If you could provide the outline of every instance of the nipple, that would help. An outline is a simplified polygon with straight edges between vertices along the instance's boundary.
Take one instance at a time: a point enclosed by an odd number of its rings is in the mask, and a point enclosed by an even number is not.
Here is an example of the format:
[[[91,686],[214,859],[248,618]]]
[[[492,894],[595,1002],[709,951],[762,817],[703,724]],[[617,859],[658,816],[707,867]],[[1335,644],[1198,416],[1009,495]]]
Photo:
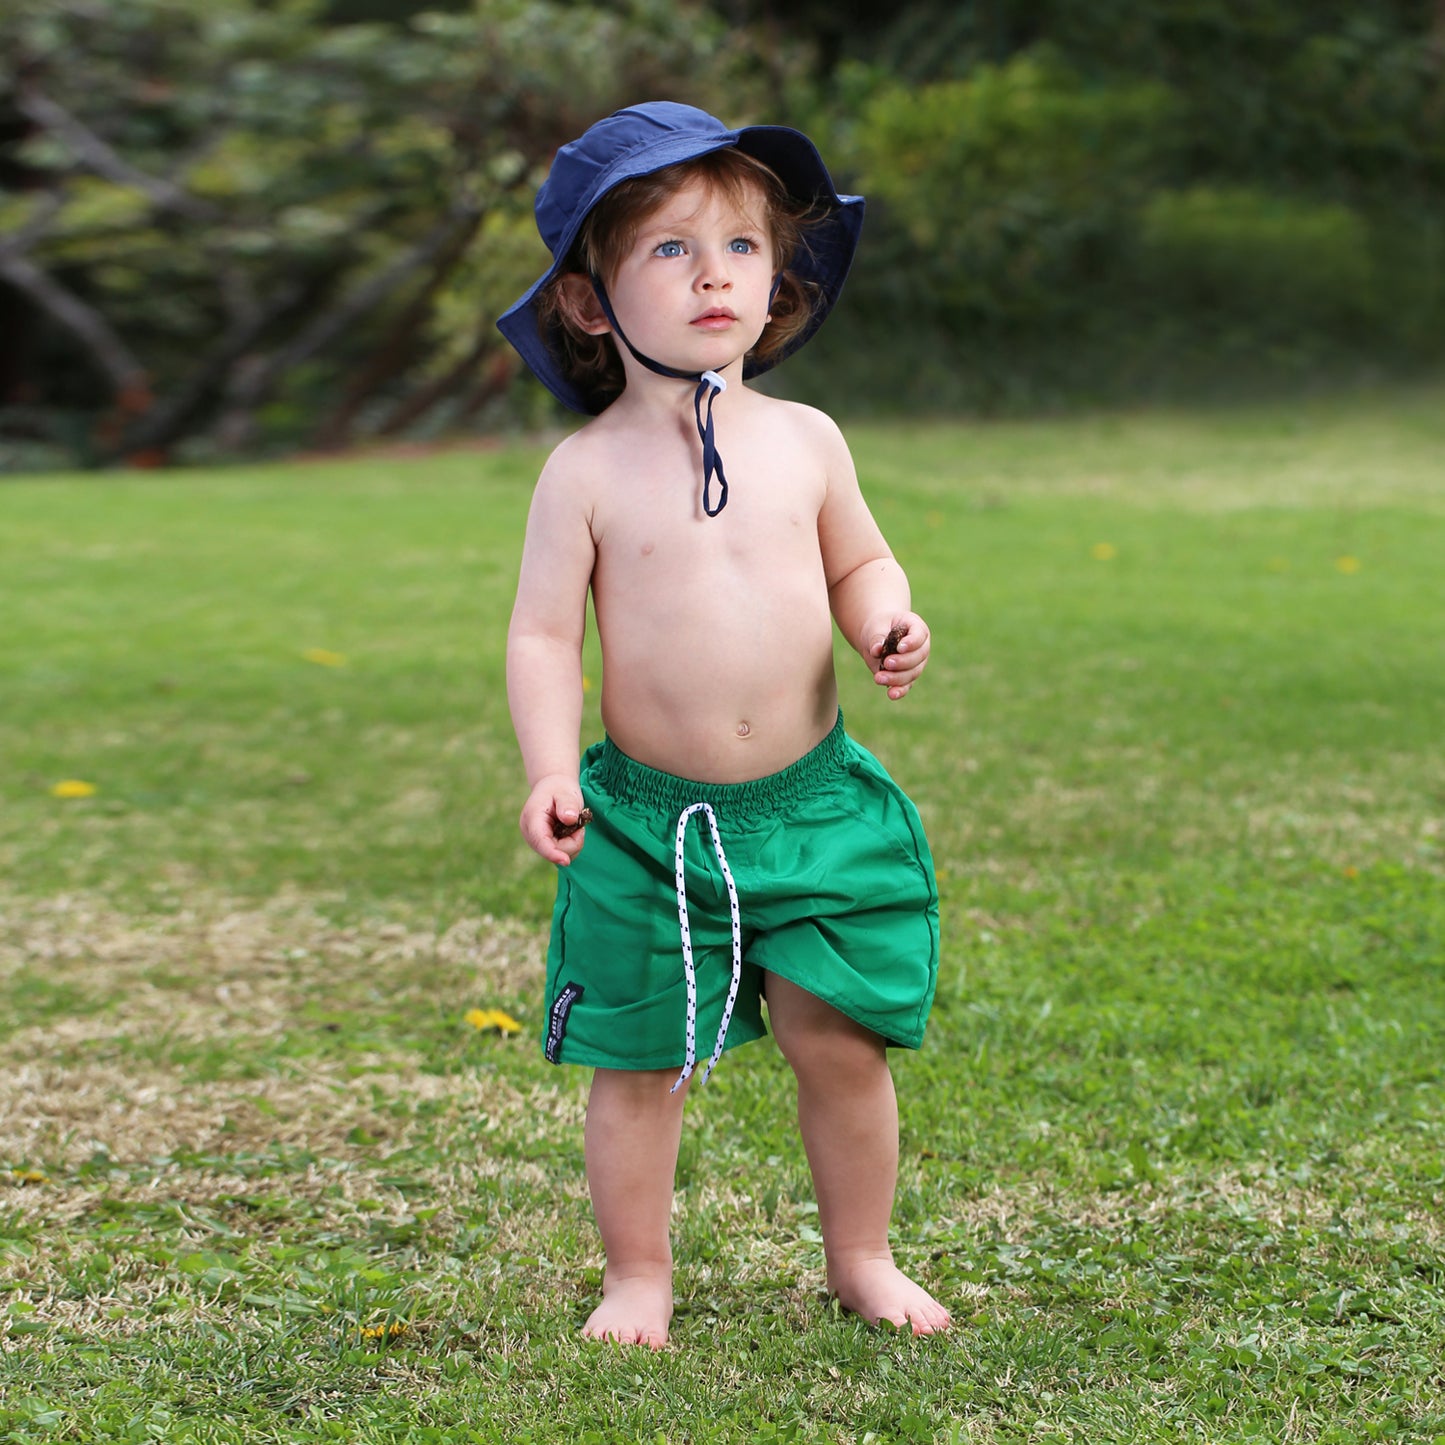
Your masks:
[[[745,738],[750,735],[751,729],[748,722],[745,720],[739,723],[736,729],[736,735],[740,738]]]

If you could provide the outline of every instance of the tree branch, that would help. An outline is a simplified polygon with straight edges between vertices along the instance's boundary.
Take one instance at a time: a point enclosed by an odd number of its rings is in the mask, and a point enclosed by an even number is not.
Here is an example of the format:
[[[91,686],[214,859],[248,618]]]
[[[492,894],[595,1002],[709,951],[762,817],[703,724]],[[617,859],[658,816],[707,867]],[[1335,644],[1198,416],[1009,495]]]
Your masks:
[[[197,220],[214,220],[220,215],[214,207],[194,197],[172,181],[152,176],[129,163],[103,139],[67,110],[37,90],[27,88],[21,91],[14,104],[20,113],[37,125],[64,140],[87,168],[118,184],[141,190],[160,208],[179,212]]]
[[[51,223],[64,207],[66,198],[62,193],[52,192],[41,202],[36,211],[24,225],[0,242],[0,259],[21,256],[50,234],[52,227]]]
[[[411,273],[432,260],[444,247],[459,219],[470,219],[471,207],[453,209],[420,241],[382,270],[355,288],[330,312],[323,315],[301,333],[276,359],[283,370],[306,359],[382,301]]]
[[[281,288],[264,307],[254,305],[232,314],[234,318],[219,341],[192,369],[184,383],[134,422],[117,441],[105,461],[137,451],[168,447],[182,434],[194,413],[219,391],[229,370],[270,326],[301,300],[307,289],[303,282],[293,280]]]
[[[510,376],[510,357],[492,337],[491,328],[488,324],[479,331],[469,351],[448,370],[402,400],[377,429],[377,436],[394,436],[413,423],[454,392],[471,378],[484,358],[495,353],[483,390],[482,400],[504,388]],[[476,409],[468,405],[467,412]]]
[[[117,392],[123,396],[146,391],[147,377],[145,370],[123,341],[112,329],[101,314],[24,257],[0,252],[0,276],[26,294],[78,338]]]
[[[474,208],[468,206],[454,208],[420,241],[342,298],[336,306],[317,317],[269,359],[255,361],[236,377],[231,391],[229,428],[233,436],[244,433],[246,414],[256,408],[279,377],[314,354],[388,296],[412,272],[431,261],[445,246],[459,220],[468,221]]]
[[[498,348],[493,356],[484,376],[463,403],[457,415],[458,420],[471,419],[487,402],[506,392],[517,369],[516,361],[513,354]]]
[[[483,216],[479,208],[464,216],[463,222],[435,257],[430,273],[349,385],[343,399],[317,430],[315,444],[323,449],[343,445],[357,414],[367,399],[408,363],[416,334],[428,319],[435,294],[463,258]]]

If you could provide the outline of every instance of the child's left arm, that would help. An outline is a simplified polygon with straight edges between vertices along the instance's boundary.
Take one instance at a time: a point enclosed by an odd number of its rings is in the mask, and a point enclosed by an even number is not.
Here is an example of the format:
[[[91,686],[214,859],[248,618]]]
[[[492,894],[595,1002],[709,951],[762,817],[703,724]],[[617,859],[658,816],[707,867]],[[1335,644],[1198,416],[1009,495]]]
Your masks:
[[[844,637],[857,650],[891,700],[903,698],[926,666],[932,639],[925,621],[912,609],[908,578],[890,550],[862,495],[850,453],[838,429],[830,421],[820,429],[827,471],[827,494],[819,515],[819,536],[832,613]]]

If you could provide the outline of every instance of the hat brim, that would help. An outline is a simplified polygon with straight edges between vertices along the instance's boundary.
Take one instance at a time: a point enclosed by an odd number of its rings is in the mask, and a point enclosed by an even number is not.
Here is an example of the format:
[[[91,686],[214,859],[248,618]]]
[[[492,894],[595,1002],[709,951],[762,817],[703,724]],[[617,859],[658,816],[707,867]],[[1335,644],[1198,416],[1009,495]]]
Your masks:
[[[763,163],[778,175],[789,194],[802,202],[823,205],[825,216],[809,225],[805,244],[788,269],[818,290],[809,322],[784,349],[761,361],[750,357],[743,368],[745,379],[764,373],[802,347],[818,330],[837,301],[852,264],[860,236],[865,206],[864,197],[838,193],[817,149],[805,134],[789,127],[762,125],[704,135],[668,135],[625,155],[599,174],[584,205],[578,206],[555,243],[553,263],[499,319],[496,325],[535,375],[557,399],[572,410],[594,415],[600,408],[565,375],[558,361],[560,352],[541,324],[538,299],[543,289],[562,272],[583,223],[597,202],[620,183],[733,146]]]

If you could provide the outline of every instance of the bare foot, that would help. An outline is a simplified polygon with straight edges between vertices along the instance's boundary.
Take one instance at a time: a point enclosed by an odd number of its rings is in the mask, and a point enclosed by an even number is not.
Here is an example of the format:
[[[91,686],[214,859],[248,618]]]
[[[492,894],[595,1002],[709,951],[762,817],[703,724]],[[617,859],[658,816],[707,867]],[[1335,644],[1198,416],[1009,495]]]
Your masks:
[[[672,1284],[670,1275],[660,1277],[648,1275],[618,1278],[604,1277],[603,1300],[589,1318],[582,1331],[583,1337],[632,1345],[646,1345],[657,1351],[668,1345],[668,1327],[673,1309]]]
[[[907,1277],[889,1259],[866,1259],[829,1273],[829,1287],[844,1309],[857,1314],[872,1325],[887,1321],[899,1327],[910,1326],[914,1335],[927,1335],[947,1330],[952,1322],[949,1312],[926,1291]]]

